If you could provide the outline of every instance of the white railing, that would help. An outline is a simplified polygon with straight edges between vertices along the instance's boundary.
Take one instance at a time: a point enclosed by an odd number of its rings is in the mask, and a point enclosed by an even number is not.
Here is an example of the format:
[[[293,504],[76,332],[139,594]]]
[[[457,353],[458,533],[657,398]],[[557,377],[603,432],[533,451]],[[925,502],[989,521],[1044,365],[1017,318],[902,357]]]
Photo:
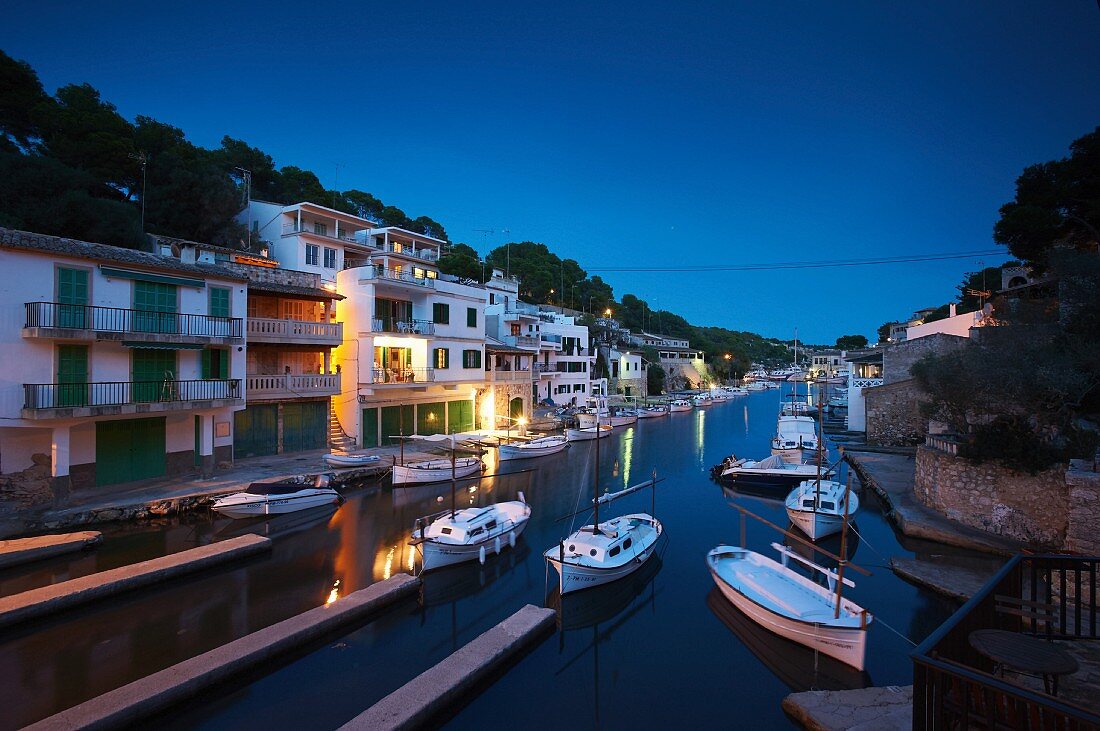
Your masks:
[[[514,347],[525,348],[536,348],[540,345],[540,340],[537,336],[517,335],[508,335],[503,338],[505,343]]]
[[[249,338],[253,338],[266,336],[311,339],[330,339],[338,342],[342,340],[342,323],[328,323],[268,318],[248,318],[246,329]]]
[[[489,379],[494,382],[528,382],[532,380],[532,374],[530,370],[494,370],[488,372]]]
[[[883,385],[884,382],[882,378],[854,378],[851,384],[851,387],[860,389],[874,387]]]
[[[947,435],[940,435],[928,434],[926,437],[926,446],[933,448],[951,455],[958,455],[959,445],[958,437]]]
[[[339,391],[339,376],[335,374],[300,374],[266,375],[252,374],[246,376],[246,392],[248,396],[273,394],[293,396],[333,395]]]
[[[416,249],[409,245],[390,243],[382,249],[387,252],[399,254],[427,261],[436,262],[439,258],[439,254],[437,250],[433,249]]]
[[[431,288],[435,287],[435,277],[415,277],[411,273],[405,272],[397,273],[391,270],[382,269],[377,266],[373,265],[366,267],[362,267],[363,271],[362,280],[375,279],[404,283]]]
[[[403,334],[430,335],[434,335],[434,324],[432,321],[418,320],[410,320],[406,321],[377,318],[372,318],[372,332],[385,332]]]
[[[327,226],[324,233],[318,232],[311,223],[303,222],[300,227],[297,223],[291,223],[283,224],[282,229],[283,235],[290,235],[302,233],[310,234],[348,243],[364,243],[351,236],[343,234],[328,233]]]

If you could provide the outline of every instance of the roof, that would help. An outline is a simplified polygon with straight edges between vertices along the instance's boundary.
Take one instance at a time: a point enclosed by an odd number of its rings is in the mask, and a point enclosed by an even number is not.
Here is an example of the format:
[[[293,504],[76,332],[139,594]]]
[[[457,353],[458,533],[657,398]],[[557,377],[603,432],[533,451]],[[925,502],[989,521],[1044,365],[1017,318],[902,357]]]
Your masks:
[[[147,235],[155,240],[173,245],[179,247],[195,247],[217,252],[241,255],[259,258],[271,258],[242,249],[211,244],[151,233]]]
[[[142,268],[237,281],[247,281],[246,277],[218,265],[202,264],[188,264],[175,259],[152,253],[105,244],[87,242],[79,240],[0,227],[0,247],[10,249],[43,253],[103,262],[119,263]]]
[[[700,348],[673,346],[654,346],[658,351],[682,352],[701,352]]]
[[[881,364],[883,356],[881,349],[871,352],[852,356],[845,359],[847,362],[856,363],[876,363]]]
[[[248,291],[284,295],[291,295],[307,299],[320,300],[344,300],[344,296],[325,289],[284,284],[264,281],[257,281],[249,280]]]
[[[486,351],[497,353],[507,353],[525,355],[532,355],[532,351],[518,348],[509,345],[489,336],[485,336]]]

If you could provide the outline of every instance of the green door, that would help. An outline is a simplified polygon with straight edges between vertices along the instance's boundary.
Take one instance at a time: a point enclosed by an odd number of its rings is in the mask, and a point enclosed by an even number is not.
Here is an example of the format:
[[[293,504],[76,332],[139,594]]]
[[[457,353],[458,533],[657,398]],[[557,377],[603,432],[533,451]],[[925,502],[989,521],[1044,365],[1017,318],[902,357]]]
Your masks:
[[[137,402],[166,401],[176,400],[176,350],[138,348],[132,350],[132,376],[133,386],[132,401]]]
[[[166,475],[165,444],[165,417],[100,422],[96,422],[96,484],[102,486],[158,477]]]
[[[89,326],[86,307],[88,303],[88,270],[82,269],[57,268],[57,301],[59,305],[57,323],[57,327],[82,329]]]
[[[472,401],[466,400],[452,401],[448,403],[448,426],[451,433],[471,430],[474,428],[473,417],[473,405]]]
[[[179,333],[177,286],[155,282],[135,281],[133,293],[134,325],[135,330],[141,332],[166,333]]]
[[[402,434],[407,435],[413,433],[415,427],[413,409],[413,405],[387,406],[381,408],[381,445],[385,446],[396,443],[392,438]]]
[[[264,404],[262,405],[250,405],[246,409],[235,412],[234,425],[234,457],[263,456],[276,454],[278,443],[277,429],[278,415],[278,408],[276,404]]]
[[[512,419],[517,419],[524,416],[524,409],[523,398],[516,397],[511,400],[509,406],[509,414]]]
[[[58,407],[71,407],[88,405],[88,347],[83,345],[58,345],[57,350],[57,393],[56,402]]]
[[[377,408],[368,408],[362,410],[362,439],[361,443],[363,447],[373,447],[378,446],[378,433],[377,412]]]
[[[327,421],[328,411],[327,402],[283,403],[283,453],[313,449],[320,449],[326,447],[328,426]]]
[[[417,417],[416,432],[421,435],[431,435],[445,432],[445,407],[444,402],[419,403],[416,407]]]

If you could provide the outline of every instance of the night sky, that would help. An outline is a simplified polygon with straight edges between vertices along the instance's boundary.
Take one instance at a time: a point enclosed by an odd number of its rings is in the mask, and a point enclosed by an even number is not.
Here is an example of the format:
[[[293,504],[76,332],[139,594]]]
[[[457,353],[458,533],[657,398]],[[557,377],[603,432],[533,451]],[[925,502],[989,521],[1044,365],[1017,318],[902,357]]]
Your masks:
[[[955,260],[855,268],[759,272],[647,273],[599,272],[600,267],[747,264],[990,250],[998,206],[1011,199],[1016,176],[1029,164],[1065,156],[1070,142],[1100,125],[1100,10],[1094,0],[887,2],[527,3],[499,2],[312,3],[8,3],[0,29],[0,49],[35,66],[49,92],[68,82],[90,82],[129,119],[140,113],[180,127],[198,144],[215,147],[226,133],[271,153],[277,164],[313,169],[327,187],[364,189],[415,216],[428,214],[482,253],[507,240],[538,240],[611,282],[618,297],[628,292],[701,323],[768,334],[830,343],[841,333],[873,334],[878,324],[951,299],[964,272],[1005,260],[1003,254]]]

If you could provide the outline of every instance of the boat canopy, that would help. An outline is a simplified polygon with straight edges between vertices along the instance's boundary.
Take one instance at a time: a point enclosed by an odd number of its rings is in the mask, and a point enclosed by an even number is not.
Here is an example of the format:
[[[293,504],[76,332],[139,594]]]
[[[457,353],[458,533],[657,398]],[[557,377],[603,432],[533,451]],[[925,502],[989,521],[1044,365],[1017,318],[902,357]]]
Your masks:
[[[302,484],[272,483],[256,482],[250,484],[245,493],[257,495],[284,495],[298,492],[308,489],[312,489],[311,485]]]
[[[778,422],[777,428],[779,433],[785,435],[799,435],[816,437],[816,433],[815,422],[810,417],[781,417]]]
[[[781,455],[773,455],[757,462],[752,468],[753,469],[763,470],[772,469],[778,469],[783,467],[784,463]]]

